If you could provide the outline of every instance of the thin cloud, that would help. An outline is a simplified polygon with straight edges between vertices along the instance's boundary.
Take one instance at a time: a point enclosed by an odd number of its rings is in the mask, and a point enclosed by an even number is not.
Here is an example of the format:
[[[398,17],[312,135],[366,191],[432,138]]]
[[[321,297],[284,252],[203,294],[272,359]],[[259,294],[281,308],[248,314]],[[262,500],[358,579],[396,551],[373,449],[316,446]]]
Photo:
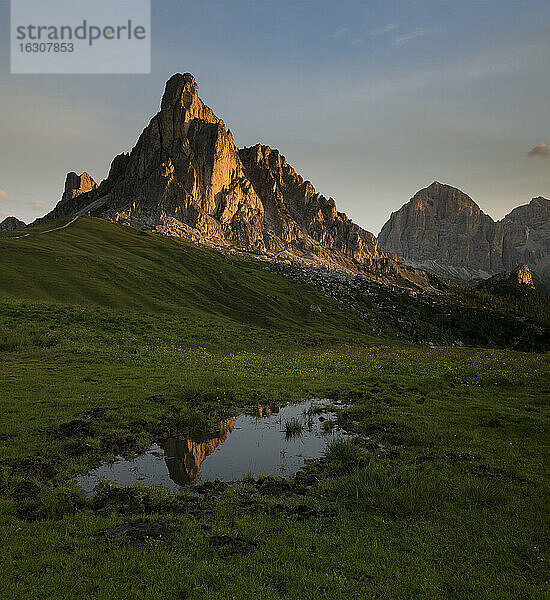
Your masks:
[[[376,30],[371,31],[370,34],[372,36],[376,36],[384,34],[389,32],[398,28],[398,25],[394,23],[390,23]]]
[[[424,37],[429,35],[434,32],[434,29],[427,29],[419,27],[410,32],[397,37],[392,42],[395,47],[400,47],[418,38]]]
[[[340,27],[332,33],[329,37],[332,39],[337,39],[342,37],[349,33],[349,29],[346,27]]]
[[[534,157],[546,157],[550,156],[550,146],[543,142],[538,144],[528,152],[527,156],[531,158]]]
[[[40,211],[44,210],[48,208],[48,206],[45,202],[41,201],[34,201],[31,206],[34,211]]]
[[[4,190],[0,190],[0,202],[17,202],[17,199],[12,196],[9,194]],[[26,193],[20,192],[17,195],[17,197],[26,196],[31,196],[34,194],[30,193]]]
[[[347,41],[350,45],[355,46],[360,46],[363,42],[363,38],[353,35],[349,28],[342,26],[332,33],[329,37],[331,39],[341,39]]]

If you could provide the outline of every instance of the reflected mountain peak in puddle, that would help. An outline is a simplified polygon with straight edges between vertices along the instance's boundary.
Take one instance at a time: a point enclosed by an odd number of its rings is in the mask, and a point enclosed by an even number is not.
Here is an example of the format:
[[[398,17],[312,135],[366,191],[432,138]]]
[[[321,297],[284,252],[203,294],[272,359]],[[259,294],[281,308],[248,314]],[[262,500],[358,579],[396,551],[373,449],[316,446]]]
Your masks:
[[[256,477],[261,475],[290,476],[302,468],[307,460],[321,457],[328,443],[337,435],[344,435],[336,428],[328,429],[323,426],[325,419],[335,416],[330,401],[314,399],[297,404],[275,407],[257,405],[251,414],[244,414],[222,421],[216,430],[202,436],[172,437],[155,444],[144,454],[132,460],[117,459],[113,464],[104,464],[87,475],[77,478],[77,482],[89,492],[103,479],[119,486],[129,485],[139,482],[149,485],[158,485],[175,490],[187,485],[215,480],[228,481],[238,480],[249,475]],[[300,435],[287,437],[285,427],[290,421],[301,428]]]
[[[255,408],[254,413],[258,418],[262,418],[269,417],[280,412],[281,406],[272,407],[265,405],[258,404]]]
[[[181,486],[196,482],[201,474],[201,464],[217,447],[225,441],[229,433],[234,430],[236,417],[220,422],[219,430],[214,433],[204,435],[199,439],[171,437],[160,443],[171,480]]]

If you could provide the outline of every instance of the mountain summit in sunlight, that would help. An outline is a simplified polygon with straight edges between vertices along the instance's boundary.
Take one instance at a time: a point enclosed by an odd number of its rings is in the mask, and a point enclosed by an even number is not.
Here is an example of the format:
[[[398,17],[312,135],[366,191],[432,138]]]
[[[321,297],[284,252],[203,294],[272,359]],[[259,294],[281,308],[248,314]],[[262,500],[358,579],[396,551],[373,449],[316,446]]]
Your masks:
[[[379,246],[375,236],[352,222],[344,213],[338,212],[334,200],[318,194],[312,184],[299,176],[278,151],[259,144],[251,148],[237,149],[229,129],[199,97],[197,83],[190,73],[172,75],[166,84],[160,110],[150,121],[130,153],[119,155],[113,160],[108,177],[97,187],[88,174],[68,176],[63,197],[56,207],[40,221],[54,219],[72,214],[90,214],[137,228],[185,238],[196,242],[243,249],[251,252],[287,256],[304,263],[342,269],[368,276],[408,280],[422,286],[429,285],[427,274],[394,262]]]

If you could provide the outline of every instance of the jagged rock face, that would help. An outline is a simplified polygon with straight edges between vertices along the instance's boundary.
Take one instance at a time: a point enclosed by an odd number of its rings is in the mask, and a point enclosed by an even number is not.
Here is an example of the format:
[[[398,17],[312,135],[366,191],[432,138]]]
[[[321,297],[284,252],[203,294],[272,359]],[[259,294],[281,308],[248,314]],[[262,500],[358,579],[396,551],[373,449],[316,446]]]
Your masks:
[[[214,242],[240,245],[252,250],[264,250],[263,235],[263,207],[252,186],[246,178],[232,136],[223,123],[198,97],[198,86],[191,74],[176,74],[167,82],[159,113],[154,116],[139,138],[131,153],[120,155],[113,161],[109,175],[98,189],[87,194],[80,201],[81,210],[85,202],[92,206],[93,214],[140,227],[158,227],[166,233],[185,235],[200,241],[206,239]]]
[[[63,202],[74,198],[98,187],[97,183],[93,179],[88,173],[84,172],[80,175],[78,175],[74,172],[69,172],[66,177],[64,192],[61,201]]]
[[[61,202],[44,218],[49,219],[72,214],[91,214],[130,225],[172,235],[185,236],[195,241],[242,247],[248,251],[282,253],[330,266],[374,272],[410,279],[420,284],[426,283],[427,277],[413,269],[400,267],[380,250],[375,236],[357,226],[342,213],[337,212],[335,202],[317,193],[310,182],[303,180],[277,151],[263,145],[237,150],[231,133],[223,122],[199,98],[197,84],[191,74],[175,75],[167,82],[160,109],[142,133],[130,154],[121,154],[113,161],[108,178],[98,187],[85,192],[82,179],[78,183],[72,175]]]
[[[420,262],[434,260],[449,262],[458,267],[465,267],[490,271],[498,271],[503,269],[502,256],[502,245],[503,241],[502,228],[495,228],[492,218],[483,213],[471,198],[459,190],[450,186],[435,182],[428,187],[418,192],[409,202],[391,216],[380,232],[379,241],[384,248],[402,258]]]
[[[79,175],[74,172],[70,172],[66,175],[64,190],[60,201],[52,211],[43,217],[34,221],[33,226],[45,221],[75,214],[87,212],[84,209],[89,202],[83,201],[82,197],[87,198],[87,193],[97,189],[98,185],[90,175],[86,171]]]
[[[514,268],[525,262],[536,272],[550,253],[550,222],[548,208],[549,201],[542,198],[535,199],[528,205],[515,209],[500,222],[496,222],[482,211],[471,198],[456,188],[435,182],[428,187],[420,191],[398,211],[393,213],[380,232],[379,241],[386,250],[407,263],[433,272],[440,276],[469,283]]]
[[[0,224],[0,231],[5,231],[20,230],[25,228],[26,224],[22,221],[14,217],[6,217]]]
[[[386,254],[379,251],[376,237],[356,225],[342,213],[337,212],[335,202],[317,193],[311,182],[303,180],[287,162],[284,156],[267,146],[259,144],[253,147],[240,149],[240,154],[247,176],[262,200],[265,215],[266,245],[271,252],[292,249],[304,255],[312,255],[329,258],[340,255],[361,264],[369,265]]]

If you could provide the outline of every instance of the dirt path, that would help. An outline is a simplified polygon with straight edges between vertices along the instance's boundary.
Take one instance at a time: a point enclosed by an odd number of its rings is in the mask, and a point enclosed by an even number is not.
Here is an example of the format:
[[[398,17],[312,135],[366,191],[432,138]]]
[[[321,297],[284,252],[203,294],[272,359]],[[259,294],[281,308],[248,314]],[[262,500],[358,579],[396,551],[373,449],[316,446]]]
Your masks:
[[[68,227],[77,221],[79,217],[79,215],[78,215],[66,224],[62,226],[48,230],[42,231],[38,233],[40,234],[44,234],[64,229]],[[24,238],[30,236],[30,232],[19,236],[15,236],[7,238],[8,239],[19,239]]]
[[[76,216],[76,217],[69,222],[63,226],[62,226],[52,229],[40,232],[38,233],[43,234],[64,229],[68,227],[78,220],[79,219],[79,215]]]

